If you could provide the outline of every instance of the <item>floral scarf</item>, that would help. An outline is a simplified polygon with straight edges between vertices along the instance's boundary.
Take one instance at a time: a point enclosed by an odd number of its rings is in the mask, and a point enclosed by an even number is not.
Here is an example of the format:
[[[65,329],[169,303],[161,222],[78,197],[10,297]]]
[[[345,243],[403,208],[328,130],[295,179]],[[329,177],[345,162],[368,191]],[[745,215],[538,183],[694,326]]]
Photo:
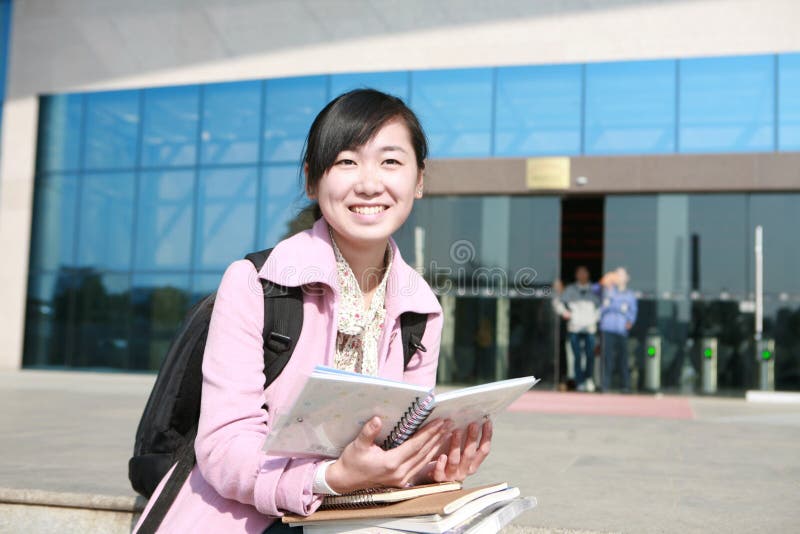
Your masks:
[[[337,369],[369,375],[376,375],[378,371],[378,345],[384,324],[386,312],[385,307],[385,292],[392,261],[391,249],[388,245],[385,258],[386,266],[383,276],[372,298],[369,309],[365,311],[363,295],[358,282],[351,268],[337,246],[331,232],[331,242],[336,256],[337,272],[337,279],[340,290],[340,299],[337,316],[337,345],[334,364]]]

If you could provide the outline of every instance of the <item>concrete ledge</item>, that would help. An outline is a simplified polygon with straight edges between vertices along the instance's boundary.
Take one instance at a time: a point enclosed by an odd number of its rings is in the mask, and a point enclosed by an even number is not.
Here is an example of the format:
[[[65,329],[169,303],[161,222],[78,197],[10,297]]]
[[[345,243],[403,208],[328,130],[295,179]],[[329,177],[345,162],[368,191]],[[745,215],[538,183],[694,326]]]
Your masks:
[[[778,404],[800,404],[800,392],[781,392],[754,390],[750,390],[746,392],[746,400],[750,402]]]
[[[146,504],[146,500],[139,496],[112,496],[96,494],[59,492],[31,489],[5,488],[0,486],[0,504],[15,504],[35,506],[88,509],[102,511],[115,511],[133,513],[140,513]]]
[[[141,514],[130,512],[70,507],[64,507],[30,504],[16,504],[4,502],[0,502],[0,532],[5,533],[24,532],[42,534],[81,534],[92,533],[115,534],[129,534]]]

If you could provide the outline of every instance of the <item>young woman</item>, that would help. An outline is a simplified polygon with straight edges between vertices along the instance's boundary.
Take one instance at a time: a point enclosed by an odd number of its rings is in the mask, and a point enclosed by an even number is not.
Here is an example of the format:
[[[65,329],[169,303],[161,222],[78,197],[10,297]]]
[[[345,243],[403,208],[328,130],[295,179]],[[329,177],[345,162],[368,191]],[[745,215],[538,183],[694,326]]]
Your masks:
[[[261,449],[275,414],[289,407],[313,368],[318,364],[432,387],[435,381],[442,323],[441,306],[424,280],[404,262],[391,235],[407,220],[415,198],[422,197],[424,163],[427,153],[425,136],[415,115],[401,100],[374,90],[356,90],[337,97],[320,112],[309,130],[304,158],[305,185],[308,196],[317,202],[321,216],[311,228],[279,243],[258,273],[247,260],[236,261],[226,270],[218,290],[203,361],[202,405],[195,447],[197,463],[160,526],[160,532],[277,532],[282,527],[274,521],[285,512],[309,514],[318,507],[324,495],[377,486],[400,486],[433,481],[462,480],[476,470],[489,453],[492,429],[490,423],[454,430],[448,421],[432,421],[401,446],[386,452],[374,443],[381,425],[377,417],[365,424],[361,432],[336,461],[267,456]],[[303,329],[293,354],[280,376],[264,391],[262,335],[264,305],[259,277],[277,284],[303,288]],[[416,352],[405,369],[399,316],[407,310],[428,315],[422,344],[428,350]],[[164,481],[150,500],[154,503]]]

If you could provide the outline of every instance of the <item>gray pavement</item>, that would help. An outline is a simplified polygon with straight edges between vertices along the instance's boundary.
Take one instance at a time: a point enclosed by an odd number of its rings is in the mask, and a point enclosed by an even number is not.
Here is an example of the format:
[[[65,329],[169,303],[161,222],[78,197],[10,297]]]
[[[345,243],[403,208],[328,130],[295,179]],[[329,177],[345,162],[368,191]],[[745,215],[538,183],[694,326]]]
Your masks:
[[[519,518],[507,532],[800,532],[800,405],[754,405],[738,399],[691,398],[694,420],[507,412],[496,419],[492,456],[474,478],[475,484],[501,480],[520,486],[523,494],[537,496],[539,506]],[[136,426],[154,376],[70,372],[18,371],[0,373],[0,497],[24,490],[92,494],[112,503],[131,502],[134,495],[127,482],[127,466]]]

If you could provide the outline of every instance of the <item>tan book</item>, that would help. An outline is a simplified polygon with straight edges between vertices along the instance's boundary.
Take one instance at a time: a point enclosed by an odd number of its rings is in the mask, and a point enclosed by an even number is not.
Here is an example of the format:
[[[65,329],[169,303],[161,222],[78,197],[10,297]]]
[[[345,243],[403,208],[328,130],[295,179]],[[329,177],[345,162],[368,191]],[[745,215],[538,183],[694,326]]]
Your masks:
[[[445,482],[428,484],[405,488],[372,488],[345,494],[326,496],[319,510],[361,508],[371,506],[393,503],[431,494],[453,491],[461,489],[461,482]]]
[[[365,508],[334,510],[319,510],[307,516],[291,514],[284,515],[282,519],[284,523],[307,523],[312,522],[401,517],[409,517],[427,515],[446,515],[454,512],[468,503],[488,494],[501,491],[508,487],[506,483],[499,483],[427,495],[385,505],[378,505]]]

